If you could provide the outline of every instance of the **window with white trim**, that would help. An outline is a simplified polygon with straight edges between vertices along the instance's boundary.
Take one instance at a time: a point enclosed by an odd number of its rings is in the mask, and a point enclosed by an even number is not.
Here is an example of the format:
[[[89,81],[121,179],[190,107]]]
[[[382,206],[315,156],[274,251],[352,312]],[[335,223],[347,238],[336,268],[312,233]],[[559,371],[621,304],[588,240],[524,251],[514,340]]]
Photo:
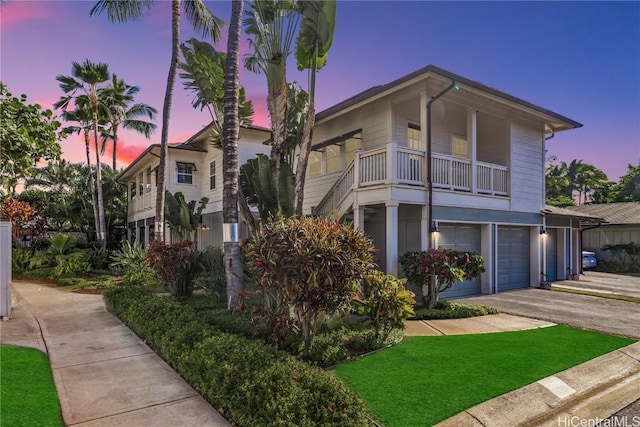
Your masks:
[[[452,134],[451,137],[451,154],[456,157],[469,158],[469,152],[468,143],[466,137],[461,136]]]
[[[322,173],[322,167],[323,153],[319,151],[311,151],[308,160],[308,166],[309,176],[312,177],[320,176]]]
[[[214,160],[209,163],[209,172],[210,180],[209,178],[210,186],[210,190],[212,190],[216,188],[216,161]]]
[[[197,170],[194,163],[177,162],[177,183],[182,184],[194,184],[194,172]]]
[[[411,149],[420,150],[421,148],[421,129],[419,125],[412,123],[408,123],[407,132],[407,147]]]

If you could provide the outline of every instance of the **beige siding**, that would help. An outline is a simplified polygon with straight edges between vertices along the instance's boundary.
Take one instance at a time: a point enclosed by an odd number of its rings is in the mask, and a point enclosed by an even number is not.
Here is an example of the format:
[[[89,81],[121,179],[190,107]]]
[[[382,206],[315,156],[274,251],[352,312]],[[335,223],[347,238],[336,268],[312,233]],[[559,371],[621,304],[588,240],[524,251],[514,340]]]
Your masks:
[[[518,118],[514,118],[511,122],[510,130],[511,138],[511,160],[510,164],[511,190],[511,211],[538,212],[544,207],[544,195],[543,130],[542,124],[533,122]]]

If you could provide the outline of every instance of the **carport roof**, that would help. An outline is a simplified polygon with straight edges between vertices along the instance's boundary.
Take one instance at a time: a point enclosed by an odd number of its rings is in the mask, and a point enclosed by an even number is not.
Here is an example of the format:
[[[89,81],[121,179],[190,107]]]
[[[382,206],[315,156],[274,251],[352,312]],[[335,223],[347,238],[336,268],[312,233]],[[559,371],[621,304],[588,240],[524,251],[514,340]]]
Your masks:
[[[603,218],[609,225],[636,225],[640,224],[640,202],[617,202],[619,203],[599,204],[590,204],[565,208],[571,212],[578,213],[584,215],[594,216]]]
[[[581,221],[581,223],[594,223],[598,224],[607,222],[605,218],[591,214],[574,211],[573,209],[567,208],[563,208],[550,205],[545,205],[545,208],[541,211],[545,215],[551,215],[568,217],[575,218]]]

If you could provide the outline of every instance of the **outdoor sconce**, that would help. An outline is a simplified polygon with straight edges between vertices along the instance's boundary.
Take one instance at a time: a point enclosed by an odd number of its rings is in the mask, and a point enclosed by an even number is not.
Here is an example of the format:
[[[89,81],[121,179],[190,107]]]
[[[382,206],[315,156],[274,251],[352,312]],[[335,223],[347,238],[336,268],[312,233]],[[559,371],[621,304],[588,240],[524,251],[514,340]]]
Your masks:
[[[431,231],[434,232],[439,232],[438,222],[434,220],[433,222],[432,220]]]
[[[541,226],[540,227],[540,235],[546,235],[547,233],[546,227],[543,225]]]

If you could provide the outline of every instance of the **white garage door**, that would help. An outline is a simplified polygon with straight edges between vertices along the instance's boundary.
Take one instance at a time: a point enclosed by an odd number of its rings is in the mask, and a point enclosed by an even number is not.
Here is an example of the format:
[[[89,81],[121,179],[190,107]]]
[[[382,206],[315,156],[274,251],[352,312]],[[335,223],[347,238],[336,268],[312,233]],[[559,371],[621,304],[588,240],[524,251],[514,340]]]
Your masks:
[[[438,246],[459,251],[481,252],[481,231],[479,225],[457,224],[445,225],[447,224],[440,224],[439,229]],[[439,295],[443,298],[448,298],[479,294],[481,291],[481,284],[480,277],[472,280],[466,280],[462,282],[457,282],[450,288]]]
[[[498,292],[507,290],[525,288],[530,286],[530,232],[528,227],[512,227],[500,226],[498,229],[498,246],[497,269],[498,277],[497,284]]]

